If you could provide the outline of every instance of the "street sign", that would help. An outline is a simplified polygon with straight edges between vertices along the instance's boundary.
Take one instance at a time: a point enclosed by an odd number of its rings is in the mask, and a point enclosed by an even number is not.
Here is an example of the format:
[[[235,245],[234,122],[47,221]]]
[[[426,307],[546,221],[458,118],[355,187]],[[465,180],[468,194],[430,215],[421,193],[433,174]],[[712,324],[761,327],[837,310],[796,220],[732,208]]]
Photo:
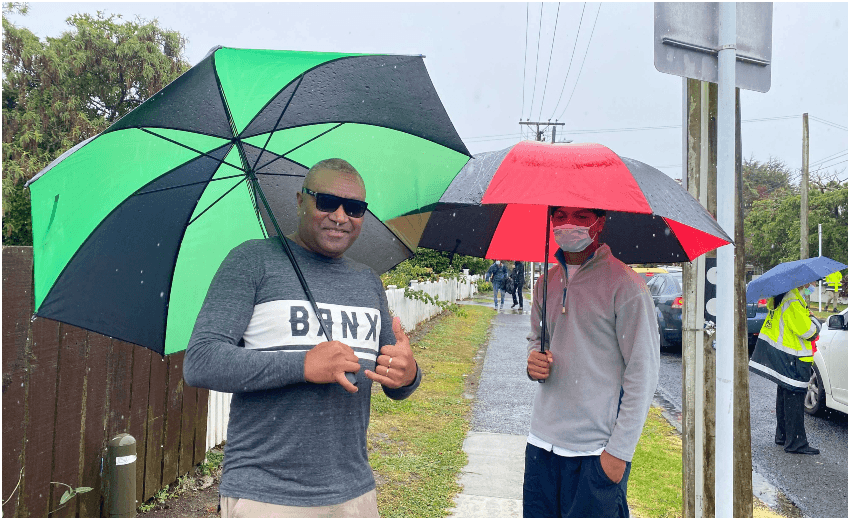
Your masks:
[[[654,7],[655,20],[654,29],[654,61],[656,69],[661,72],[718,84],[719,20],[719,2],[655,2]],[[736,65],[735,69],[736,87],[761,92],[768,92],[771,82],[770,74],[772,54],[772,3],[738,2],[736,6]]]

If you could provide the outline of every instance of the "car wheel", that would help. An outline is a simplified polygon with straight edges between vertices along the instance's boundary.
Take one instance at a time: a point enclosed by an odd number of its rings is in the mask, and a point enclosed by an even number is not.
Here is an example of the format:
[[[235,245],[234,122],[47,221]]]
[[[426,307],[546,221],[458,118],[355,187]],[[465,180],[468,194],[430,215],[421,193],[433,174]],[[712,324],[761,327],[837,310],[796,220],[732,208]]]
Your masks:
[[[825,393],[819,371],[816,366],[812,363],[812,371],[810,379],[808,383],[804,404],[805,411],[811,415],[815,415],[821,413],[825,410]]]

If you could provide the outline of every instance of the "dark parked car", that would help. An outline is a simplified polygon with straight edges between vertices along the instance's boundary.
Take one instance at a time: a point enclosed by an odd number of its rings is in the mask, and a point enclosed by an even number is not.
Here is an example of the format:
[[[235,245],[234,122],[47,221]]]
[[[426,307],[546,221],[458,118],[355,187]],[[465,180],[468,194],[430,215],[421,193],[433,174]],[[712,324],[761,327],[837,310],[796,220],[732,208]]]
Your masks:
[[[660,336],[661,347],[681,346],[682,338],[682,309],[683,303],[682,272],[677,272],[656,274],[647,284],[654,301]]]
[[[661,346],[664,347],[681,346],[682,338],[682,317],[683,295],[682,272],[673,272],[656,274],[648,283],[648,287],[653,298],[656,309]],[[752,353],[760,331],[767,315],[766,300],[762,300],[757,303],[747,304],[747,328],[748,352]]]

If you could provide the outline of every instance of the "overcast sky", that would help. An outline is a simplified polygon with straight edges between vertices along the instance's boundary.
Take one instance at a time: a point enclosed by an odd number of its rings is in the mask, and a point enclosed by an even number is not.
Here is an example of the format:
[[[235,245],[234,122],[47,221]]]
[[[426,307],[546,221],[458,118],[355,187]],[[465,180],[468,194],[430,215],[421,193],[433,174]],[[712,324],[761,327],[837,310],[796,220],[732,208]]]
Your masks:
[[[31,2],[29,15],[9,18],[41,37],[57,36],[68,28],[64,20],[73,13],[102,11],[159,20],[161,26],[179,31],[188,39],[186,58],[194,65],[215,45],[248,48],[405,54],[422,54],[434,84],[459,134],[473,153],[502,149],[526,137],[517,121],[557,119],[567,124],[558,128],[558,139],[605,144],[618,154],[654,165],[675,179],[682,176],[682,79],[656,71],[653,58],[653,3],[566,2],[559,3],[254,3],[212,2],[163,3],[83,2],[51,3]],[[800,168],[802,161],[802,113],[810,113],[810,162],[842,171],[847,167],[848,85],[848,3],[778,3],[774,3],[771,89],[766,93],[742,91],[743,155],[764,161],[772,156],[783,160],[789,167]]]

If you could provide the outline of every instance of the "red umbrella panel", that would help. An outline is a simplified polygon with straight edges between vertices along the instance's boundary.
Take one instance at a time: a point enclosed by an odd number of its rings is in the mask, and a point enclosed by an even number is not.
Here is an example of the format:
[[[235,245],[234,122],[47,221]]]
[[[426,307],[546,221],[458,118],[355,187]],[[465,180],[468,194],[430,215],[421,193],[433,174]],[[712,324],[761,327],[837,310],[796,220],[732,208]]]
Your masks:
[[[626,263],[672,263],[692,260],[702,254],[732,242],[713,217],[681,186],[659,170],[638,161],[620,157],[604,146],[597,144],[550,144],[526,141],[503,150],[478,154],[459,172],[434,209],[418,246],[493,259],[528,261],[542,261],[546,240],[546,218],[548,207],[570,206],[607,210],[606,224],[600,240],[610,247],[615,257]],[[550,249],[549,262],[555,262],[555,247]],[[550,231],[549,241],[554,243],[554,234]]]

